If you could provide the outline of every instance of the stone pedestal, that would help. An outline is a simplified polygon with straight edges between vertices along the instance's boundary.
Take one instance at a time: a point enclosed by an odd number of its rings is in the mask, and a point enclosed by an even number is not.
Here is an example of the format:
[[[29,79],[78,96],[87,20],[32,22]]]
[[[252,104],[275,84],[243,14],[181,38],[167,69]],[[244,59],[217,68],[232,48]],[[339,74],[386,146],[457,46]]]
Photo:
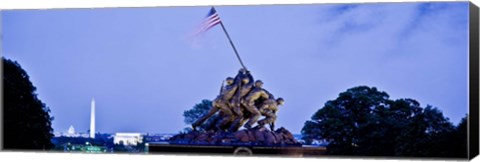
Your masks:
[[[263,127],[259,127],[261,128],[256,128],[240,130],[235,132],[211,131],[194,131],[186,133],[176,135],[171,138],[169,142],[171,144],[200,145],[221,145],[244,146],[302,146],[293,136],[289,131],[282,127],[274,131],[271,131]]]

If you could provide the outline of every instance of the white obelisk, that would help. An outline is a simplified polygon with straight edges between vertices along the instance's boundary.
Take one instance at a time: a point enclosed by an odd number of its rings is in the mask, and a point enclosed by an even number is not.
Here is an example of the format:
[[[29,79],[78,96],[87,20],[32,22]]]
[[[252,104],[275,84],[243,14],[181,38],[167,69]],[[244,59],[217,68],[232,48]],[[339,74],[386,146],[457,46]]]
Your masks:
[[[95,101],[92,97],[91,106],[91,114],[90,129],[90,138],[95,138]]]

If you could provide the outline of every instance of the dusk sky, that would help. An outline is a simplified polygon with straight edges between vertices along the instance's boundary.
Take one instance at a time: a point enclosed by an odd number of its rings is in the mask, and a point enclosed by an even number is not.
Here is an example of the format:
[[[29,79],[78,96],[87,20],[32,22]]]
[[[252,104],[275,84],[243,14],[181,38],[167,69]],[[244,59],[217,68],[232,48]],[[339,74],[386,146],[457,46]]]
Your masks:
[[[240,67],[227,38],[219,25],[211,29],[193,45],[188,36],[202,20],[210,7],[197,7],[102,8],[88,9],[10,10],[1,10],[2,56],[19,62],[29,75],[30,79],[37,88],[38,97],[50,108],[55,132],[66,132],[70,125],[74,126],[77,132],[86,132],[89,128],[91,99],[96,98],[96,130],[103,133],[127,132],[160,133],[176,133],[188,126],[184,124],[182,113],[204,99],[213,99],[217,96],[222,82],[226,77],[235,75]],[[264,87],[277,97],[284,97],[285,103],[278,112],[277,127],[285,127],[293,133],[299,133],[304,123],[329,100],[335,99],[339,93],[356,86],[367,85],[388,93],[391,99],[412,98],[420,102],[423,108],[428,104],[438,108],[456,125],[468,112],[468,2],[451,2],[447,3],[382,3],[348,4],[233,6],[216,6],[217,10],[247,67],[255,78],[264,81]]]

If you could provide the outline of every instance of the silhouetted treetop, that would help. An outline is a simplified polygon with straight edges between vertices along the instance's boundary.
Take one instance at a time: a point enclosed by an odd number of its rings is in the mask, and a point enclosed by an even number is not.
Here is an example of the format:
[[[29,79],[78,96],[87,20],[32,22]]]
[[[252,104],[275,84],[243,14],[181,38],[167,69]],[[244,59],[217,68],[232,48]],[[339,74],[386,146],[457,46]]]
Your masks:
[[[44,149],[51,149],[53,145],[50,140],[53,136],[51,122],[54,118],[49,115],[50,110],[37,96],[35,86],[30,82],[28,74],[25,72],[17,62],[6,59],[2,56],[3,76],[3,95],[4,99],[3,112],[3,134],[4,132],[3,141],[4,142],[3,149],[32,149],[37,150]]]
[[[321,109],[314,113],[310,120],[307,120],[302,130],[303,137],[306,142],[310,142],[314,139],[323,139],[328,141],[327,152],[334,155],[354,155],[377,156],[396,156],[419,157],[467,157],[460,150],[466,150],[466,130],[463,121],[456,127],[444,116],[440,110],[429,105],[423,108],[418,101],[409,98],[392,100],[386,92],[380,91],[374,87],[362,86],[358,86],[347,90],[339,94],[336,99],[327,101]]]

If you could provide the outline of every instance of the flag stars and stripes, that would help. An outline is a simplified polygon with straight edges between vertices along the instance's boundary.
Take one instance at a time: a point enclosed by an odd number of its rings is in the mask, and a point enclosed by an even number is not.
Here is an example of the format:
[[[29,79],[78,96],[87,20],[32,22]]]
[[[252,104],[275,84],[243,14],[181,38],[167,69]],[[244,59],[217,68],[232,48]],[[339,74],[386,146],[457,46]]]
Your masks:
[[[196,33],[196,34],[200,34],[207,31],[211,28],[221,23],[220,17],[218,15],[215,9],[212,7],[210,11],[204,19],[201,24]]]

